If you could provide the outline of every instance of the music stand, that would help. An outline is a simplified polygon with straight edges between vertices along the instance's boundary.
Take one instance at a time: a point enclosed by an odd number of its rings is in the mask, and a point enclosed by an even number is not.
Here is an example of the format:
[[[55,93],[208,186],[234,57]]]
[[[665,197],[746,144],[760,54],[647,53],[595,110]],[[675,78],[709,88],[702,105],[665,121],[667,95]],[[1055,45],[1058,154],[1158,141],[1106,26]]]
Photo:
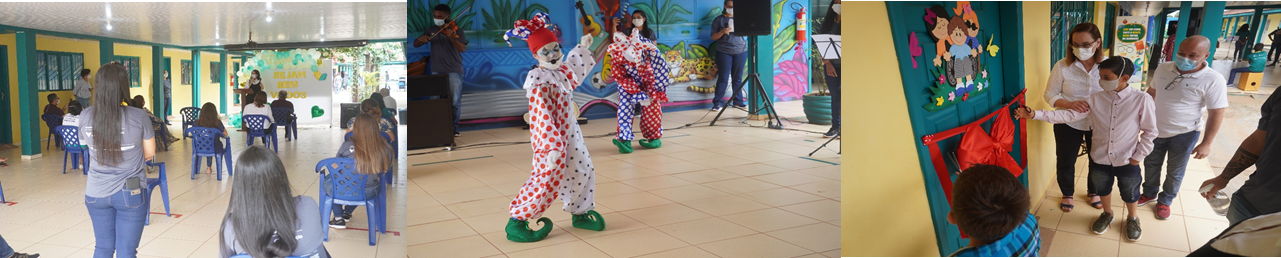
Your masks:
[[[825,60],[840,60],[841,39],[841,35],[829,34],[817,34],[811,36],[817,47],[816,50],[820,51],[821,56]],[[838,130],[838,134],[830,139],[810,153],[808,156],[811,156],[819,150],[826,147],[831,142],[836,139],[841,137],[841,132]],[[841,154],[841,150],[837,150],[837,154]]]

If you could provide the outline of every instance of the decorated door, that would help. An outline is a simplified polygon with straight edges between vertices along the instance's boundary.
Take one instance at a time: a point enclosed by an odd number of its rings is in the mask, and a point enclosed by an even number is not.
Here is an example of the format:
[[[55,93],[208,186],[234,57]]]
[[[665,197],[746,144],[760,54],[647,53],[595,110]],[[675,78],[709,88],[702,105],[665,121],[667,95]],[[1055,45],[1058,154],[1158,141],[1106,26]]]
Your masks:
[[[954,157],[964,134],[936,141],[939,153],[933,153],[923,142],[922,137],[968,125],[1000,110],[1024,89],[1020,45],[1022,41],[1021,3],[1017,2],[887,2],[887,6],[910,115],[922,171],[903,171],[903,173],[923,173],[940,255],[945,256],[969,243],[956,226],[947,222],[946,215],[951,210],[947,194],[960,166]],[[1015,132],[1012,155],[1024,168],[1019,138]],[[937,173],[936,164],[944,164],[948,173]],[[991,130],[992,121],[981,124],[984,132]],[[1020,180],[1026,185],[1026,175],[1019,170]]]

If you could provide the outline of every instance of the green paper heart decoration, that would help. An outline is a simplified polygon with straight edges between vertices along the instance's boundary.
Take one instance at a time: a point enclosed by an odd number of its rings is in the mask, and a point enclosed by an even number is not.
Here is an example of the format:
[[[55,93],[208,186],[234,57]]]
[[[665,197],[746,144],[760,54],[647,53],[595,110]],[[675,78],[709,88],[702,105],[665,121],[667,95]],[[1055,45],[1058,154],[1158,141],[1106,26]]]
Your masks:
[[[318,106],[314,106],[311,108],[311,112],[312,118],[315,118],[320,117],[324,115],[325,111]]]
[[[325,81],[327,78],[328,73],[327,75],[327,73],[323,73],[318,79],[320,81]]]

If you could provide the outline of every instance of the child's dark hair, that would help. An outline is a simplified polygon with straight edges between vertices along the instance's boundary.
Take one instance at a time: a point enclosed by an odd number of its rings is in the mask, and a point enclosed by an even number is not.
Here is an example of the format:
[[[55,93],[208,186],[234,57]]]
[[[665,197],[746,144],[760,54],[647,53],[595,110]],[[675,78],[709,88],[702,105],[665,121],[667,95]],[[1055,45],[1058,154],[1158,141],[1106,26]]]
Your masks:
[[[1253,49],[1255,52],[1262,51],[1264,47],[1264,44],[1262,43],[1256,43],[1253,48]]]
[[[1118,56],[1112,56],[1100,63],[1099,64],[1099,68],[1111,71],[1119,77],[1123,76],[1132,75],[1135,73],[1135,69],[1134,64],[1130,59],[1124,57]]]
[[[966,169],[957,177],[952,193],[952,217],[959,228],[973,239],[982,240],[994,240],[1002,238],[1025,221],[1029,211],[1030,201],[1028,190],[1005,168],[999,166],[979,164]]]
[[[78,101],[71,101],[67,106],[67,113],[70,114],[79,116],[83,108],[81,105]]]

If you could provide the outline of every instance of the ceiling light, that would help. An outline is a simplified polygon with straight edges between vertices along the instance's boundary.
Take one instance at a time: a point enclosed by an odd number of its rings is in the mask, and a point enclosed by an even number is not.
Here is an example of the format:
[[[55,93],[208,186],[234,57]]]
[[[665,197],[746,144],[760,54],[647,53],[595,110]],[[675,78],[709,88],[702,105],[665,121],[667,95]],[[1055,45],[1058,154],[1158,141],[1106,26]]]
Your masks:
[[[268,22],[271,22],[272,20],[272,18],[269,14],[266,18],[267,23]]]
[[[109,24],[107,24],[106,27],[107,30],[109,31],[113,29],[113,26]]]

